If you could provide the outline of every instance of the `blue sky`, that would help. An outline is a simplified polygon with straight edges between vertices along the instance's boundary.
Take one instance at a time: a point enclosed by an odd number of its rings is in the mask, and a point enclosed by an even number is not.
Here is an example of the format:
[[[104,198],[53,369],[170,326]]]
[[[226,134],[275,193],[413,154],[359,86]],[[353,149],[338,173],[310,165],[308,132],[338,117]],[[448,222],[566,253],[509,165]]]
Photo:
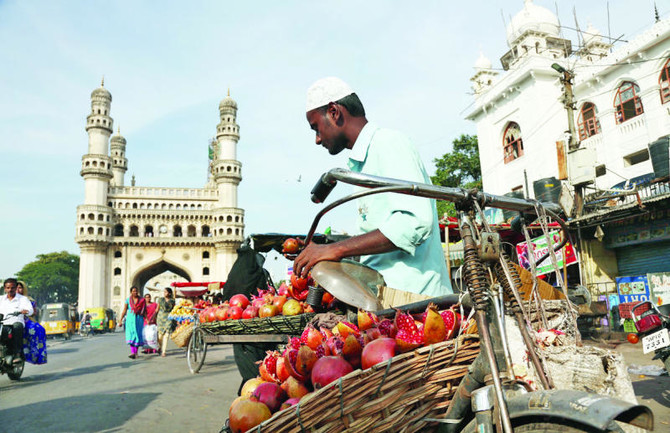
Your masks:
[[[462,133],[475,134],[475,125],[463,119],[463,111],[473,102],[469,79],[480,50],[499,68],[498,60],[507,50],[504,22],[523,8],[523,0],[417,1],[272,1],[106,2],[77,1],[0,1],[0,158],[4,163],[0,178],[0,235],[4,245],[0,252],[0,277],[11,276],[41,253],[64,250],[79,254],[74,238],[75,209],[83,200],[83,180],[79,175],[81,156],[87,152],[87,135],[83,127],[90,108],[90,94],[105,76],[105,86],[113,95],[111,115],[127,141],[128,170],[126,184],[134,173],[139,186],[203,187],[207,177],[207,141],[215,135],[219,102],[229,90],[239,106],[238,121],[242,131],[237,155],[243,166],[243,180],[239,188],[239,207],[246,209],[246,233],[283,232],[306,232],[320,207],[309,202],[309,191],[322,171],[345,164],[345,154],[333,158],[316,145],[304,117],[304,91],[316,79],[334,74],[349,82],[363,100],[370,119],[383,126],[399,129],[413,138],[431,174],[435,170],[432,161],[450,150],[452,140]],[[653,22],[653,0],[613,0],[609,2],[611,35],[633,37]],[[608,27],[606,1],[535,0],[536,4],[558,12],[562,24],[574,28],[573,6],[583,30],[589,21],[606,36]],[[353,231],[353,207],[345,207],[324,217],[320,230],[328,226],[339,231]],[[655,1],[663,18],[670,12],[670,0]],[[350,189],[341,185],[332,196],[342,196]],[[575,33],[566,29],[564,36],[576,41]]]

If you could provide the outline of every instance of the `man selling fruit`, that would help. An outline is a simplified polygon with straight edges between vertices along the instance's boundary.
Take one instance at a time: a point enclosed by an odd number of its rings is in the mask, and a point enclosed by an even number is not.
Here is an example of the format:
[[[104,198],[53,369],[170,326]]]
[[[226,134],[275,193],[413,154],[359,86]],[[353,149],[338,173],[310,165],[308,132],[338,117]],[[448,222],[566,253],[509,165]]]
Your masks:
[[[360,255],[362,263],[371,267],[382,274],[388,287],[382,295],[382,304],[396,306],[423,299],[453,293],[441,244],[435,200],[392,193],[372,194],[358,199],[358,226],[362,234],[336,243],[320,245],[310,242],[294,261],[294,272],[304,277],[318,261],[338,261],[344,258]],[[350,171],[429,184],[430,179],[424,167],[417,150],[407,137],[396,131],[381,128],[366,119],[364,108],[359,98],[349,86],[339,78],[330,77],[317,80],[307,91],[306,117],[311,128],[316,134],[315,144],[324,146],[332,156],[346,149],[350,150],[348,164]]]

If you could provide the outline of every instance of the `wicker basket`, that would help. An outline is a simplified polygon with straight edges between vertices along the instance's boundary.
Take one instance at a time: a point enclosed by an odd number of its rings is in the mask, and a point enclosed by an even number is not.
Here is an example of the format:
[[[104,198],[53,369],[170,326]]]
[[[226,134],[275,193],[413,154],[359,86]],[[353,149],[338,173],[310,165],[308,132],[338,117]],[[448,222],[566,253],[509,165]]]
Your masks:
[[[339,433],[344,431],[375,432],[428,432],[437,429],[437,423],[426,420],[439,418],[443,416],[460,381],[479,352],[479,344],[476,336],[460,336],[456,345],[454,340],[436,344],[403,354],[365,370],[357,370],[305,398],[297,405],[277,413],[271,418],[249,431],[270,433],[299,432]]]
[[[171,338],[175,344],[179,347],[186,347],[190,340],[195,324],[191,322],[184,325],[179,325],[171,335]]]
[[[315,314],[313,313],[299,314],[301,315],[289,316],[280,315],[272,317],[248,319],[230,320],[201,323],[201,328],[210,334],[221,335],[258,334],[277,334],[300,335],[307,324]]]

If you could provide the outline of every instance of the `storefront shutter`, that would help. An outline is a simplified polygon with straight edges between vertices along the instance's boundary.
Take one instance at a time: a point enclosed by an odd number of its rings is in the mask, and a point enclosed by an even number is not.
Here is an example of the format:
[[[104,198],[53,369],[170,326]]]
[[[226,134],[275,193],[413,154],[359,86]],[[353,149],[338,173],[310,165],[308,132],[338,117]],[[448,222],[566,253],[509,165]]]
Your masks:
[[[670,272],[670,241],[665,241],[661,242],[654,242],[622,247],[616,249],[617,262],[620,276],[632,276],[658,272]]]

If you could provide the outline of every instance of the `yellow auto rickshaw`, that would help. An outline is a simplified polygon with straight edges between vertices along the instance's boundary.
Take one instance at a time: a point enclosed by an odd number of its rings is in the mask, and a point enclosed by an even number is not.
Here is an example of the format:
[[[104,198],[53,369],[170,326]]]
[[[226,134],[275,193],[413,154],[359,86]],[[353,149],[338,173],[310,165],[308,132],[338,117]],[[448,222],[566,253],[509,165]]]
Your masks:
[[[96,307],[94,308],[88,308],[87,310],[91,317],[90,323],[92,332],[109,332],[109,322],[107,312],[106,313],[107,308],[101,307]]]
[[[63,335],[64,339],[68,339],[75,333],[76,327],[76,310],[72,305],[65,303],[49,303],[42,306],[40,310],[40,323],[44,328],[47,335]]]
[[[108,327],[107,328],[107,332],[115,332],[116,325],[115,314],[113,310],[109,308],[106,308],[105,311],[107,319],[107,323]]]

